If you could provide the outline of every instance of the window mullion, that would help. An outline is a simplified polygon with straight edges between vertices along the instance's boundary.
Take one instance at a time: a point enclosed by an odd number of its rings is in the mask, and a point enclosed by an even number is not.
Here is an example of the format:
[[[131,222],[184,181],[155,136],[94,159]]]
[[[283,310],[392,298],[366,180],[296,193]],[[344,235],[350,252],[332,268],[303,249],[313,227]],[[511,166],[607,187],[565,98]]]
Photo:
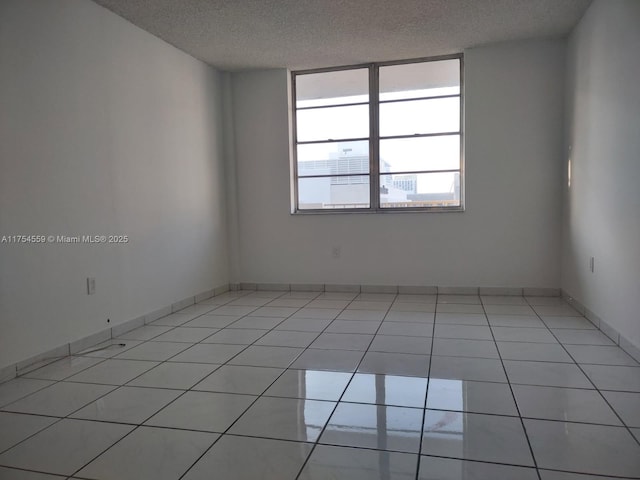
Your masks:
[[[460,206],[464,209],[465,201],[465,155],[465,144],[464,137],[466,130],[464,123],[465,119],[465,115],[464,68],[464,58],[460,55],[459,62],[460,104],[460,108],[459,115],[460,115],[459,128],[460,153],[459,158],[460,197],[459,198]]]
[[[378,87],[379,83],[378,74],[379,71],[377,65],[371,65],[369,73],[370,124],[370,206],[371,210],[378,210],[380,207],[380,200],[379,151],[379,91]]]

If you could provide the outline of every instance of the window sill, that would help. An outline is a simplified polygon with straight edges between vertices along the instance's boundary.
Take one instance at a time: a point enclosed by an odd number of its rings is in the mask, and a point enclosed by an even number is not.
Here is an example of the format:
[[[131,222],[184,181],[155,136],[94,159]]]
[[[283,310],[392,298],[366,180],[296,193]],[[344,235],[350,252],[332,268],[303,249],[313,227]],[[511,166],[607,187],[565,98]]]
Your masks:
[[[295,210],[290,212],[291,215],[313,215],[358,214],[410,214],[439,213],[462,213],[466,211],[464,206],[459,207],[445,207],[423,208],[409,208],[397,209],[389,208],[373,210],[375,209],[342,209],[304,210]]]

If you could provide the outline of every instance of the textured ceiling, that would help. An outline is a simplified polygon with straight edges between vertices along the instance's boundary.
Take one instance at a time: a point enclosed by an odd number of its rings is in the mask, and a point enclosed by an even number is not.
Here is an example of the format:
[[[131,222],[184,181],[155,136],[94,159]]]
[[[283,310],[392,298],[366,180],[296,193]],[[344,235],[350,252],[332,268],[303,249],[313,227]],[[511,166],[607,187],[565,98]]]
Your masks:
[[[225,70],[277,67],[300,69],[430,56],[459,52],[465,48],[501,41],[566,35],[582,16],[592,0],[93,0],[136,25],[201,60]]]

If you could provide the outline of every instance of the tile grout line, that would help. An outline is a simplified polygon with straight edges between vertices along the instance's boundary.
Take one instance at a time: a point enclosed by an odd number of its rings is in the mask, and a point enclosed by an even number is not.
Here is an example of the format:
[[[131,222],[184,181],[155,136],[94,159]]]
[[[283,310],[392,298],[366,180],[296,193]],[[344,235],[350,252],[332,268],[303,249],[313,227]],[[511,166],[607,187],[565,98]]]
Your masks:
[[[355,367],[349,380],[335,403],[335,405],[323,426],[305,460],[301,466],[295,478],[297,480],[298,480],[304,470],[320,441],[320,440],[337,409],[345,394],[352,382],[358,372],[358,370],[364,359],[368,350],[363,352],[362,356]],[[379,330],[385,320],[381,320],[370,342],[369,347],[371,344],[376,334]],[[342,309],[341,313],[348,309],[348,306],[362,293],[360,293]],[[383,319],[388,313],[391,307],[392,302],[387,308]],[[325,329],[329,327],[330,323]],[[336,319],[340,316],[338,315]]]
[[[288,366],[283,368],[282,372],[263,390],[263,392],[256,396],[255,400],[249,405],[243,411],[229,426],[213,443],[213,444],[208,447],[189,467],[179,478],[180,479],[184,478],[189,472],[213,447],[222,437],[230,431],[233,427],[248,411],[252,407],[257,403],[260,398],[263,398],[264,393],[272,386],[289,370],[291,366],[309,347],[303,348],[301,352],[290,362]],[[292,313],[288,318],[287,316],[284,320],[277,325],[279,325],[298,311],[305,306],[299,308],[296,312]],[[318,294],[311,300],[304,305],[308,305],[312,300],[317,298],[321,294]],[[322,331],[320,332],[312,332],[317,334],[316,339],[321,335]],[[312,452],[314,447],[313,446],[307,457],[307,460]],[[268,332],[275,331],[276,326],[269,330]],[[279,298],[285,295],[285,292],[283,294],[275,298]],[[325,327],[326,330],[332,322]],[[266,438],[264,437],[252,437],[255,438]],[[229,359],[224,365],[228,364]],[[309,443],[307,442],[298,442],[301,443]],[[249,344],[252,345],[256,342]],[[241,436],[240,434],[236,436]],[[336,404],[337,407],[337,401]]]
[[[134,425],[132,429],[126,434],[110,445],[75,471],[73,473],[71,476],[72,477],[79,473],[83,469],[99,457],[105,453],[110,449],[131,435],[136,431],[142,427],[144,423],[149,419],[154,416],[162,410],[172,404],[180,398],[182,398],[190,389],[184,391],[174,399],[162,407],[142,422]],[[144,375],[162,364],[169,363],[167,359],[166,361],[161,361],[156,365],[148,370],[143,372],[107,393],[101,398],[123,387],[128,385],[131,381],[135,380],[143,375]],[[160,334],[147,340],[142,342],[141,344],[152,341],[152,339],[164,334],[179,327],[176,326]],[[73,414],[77,412],[82,409],[99,399],[97,399],[91,402],[90,402],[71,413]],[[214,369],[211,373],[215,372],[219,367]],[[179,354],[179,353],[172,356],[171,358]],[[202,379],[195,383],[199,383]],[[191,348],[190,346],[186,349]],[[131,361],[136,361],[135,359]],[[216,439],[214,443],[218,440]],[[204,315],[204,313],[201,315],[200,316]],[[196,344],[194,343],[192,346]]]
[[[6,449],[0,452],[2,454],[19,445],[45,430],[61,422],[66,419],[69,419],[69,415],[74,413],[92,403],[100,399],[119,388],[119,387],[114,388],[93,400],[83,405],[79,408],[62,417],[46,415],[42,414],[26,413],[17,412],[9,410],[5,410],[8,406],[20,401],[29,396],[36,393],[65,381],[65,379],[75,375],[94,366],[102,364],[107,359],[104,359],[80,371],[72,374],[62,379],[56,380],[51,384],[24,396],[0,408],[0,411],[15,414],[24,414],[36,416],[43,416],[49,418],[56,418],[56,421],[39,430],[26,438],[12,445]],[[39,368],[45,368],[51,364],[47,364]],[[102,384],[93,384],[96,385],[104,385]],[[70,382],[64,382],[66,383],[72,383]]]
[[[43,389],[62,382],[69,383],[73,383],[108,386],[115,386],[115,387],[97,398],[81,406],[63,417],[53,417],[59,420],[35,433],[27,438],[11,446],[7,450],[11,449],[44,430],[66,419],[82,421],[93,421],[95,420],[71,418],[70,416],[89,405],[125,386],[130,386],[129,383],[134,380],[154,369],[162,364],[167,363],[169,359],[163,361],[139,360],[130,360],[128,361],[141,362],[153,362],[158,364],[134,377],[123,384],[116,385],[110,384],[96,384],[88,382],[74,382],[64,381],[88,369],[106,362],[108,360],[113,359],[113,357],[109,357],[103,359],[95,364],[88,367],[78,372],[76,372],[62,379],[56,381],[52,384],[42,388]],[[125,435],[112,444],[73,473],[71,476],[73,476],[108,450],[115,445],[131,434],[144,424],[144,422],[186,394],[186,392],[191,390],[191,388],[185,391],[173,400],[165,405],[149,417],[139,424],[122,424],[125,425],[134,425],[134,428]],[[174,326],[168,330],[141,342],[140,344],[133,347],[134,348],[145,343],[151,342],[154,338],[180,327],[179,326]],[[213,309],[203,313],[191,319],[186,321],[187,322],[204,315],[210,311],[214,310],[218,307],[214,307]],[[249,345],[247,346],[231,358],[230,360],[244,351]],[[192,343],[193,342],[182,342],[185,343],[191,343],[191,346],[198,344],[199,342]],[[220,365],[210,373],[212,373],[219,369],[221,365]],[[168,358],[172,358],[181,353],[180,352]],[[104,423],[112,423],[121,424],[117,422],[101,422]],[[172,312],[164,317],[171,315],[178,312]],[[193,305],[190,305],[184,308],[190,308]],[[148,325],[146,324],[139,327],[140,328]],[[203,380],[201,378],[196,384]],[[174,389],[182,391],[184,389]],[[32,394],[28,394],[22,399]],[[40,367],[43,368],[50,364]],[[189,349],[191,347],[187,347],[185,350]],[[97,357],[88,357],[92,359]],[[20,413],[18,412],[9,412],[12,413]],[[152,388],[159,388],[157,387],[149,387]],[[19,399],[15,401],[21,400]]]
[[[333,323],[333,321],[337,320],[339,315],[338,315],[321,331],[318,336],[328,328],[331,323]],[[376,334],[377,335],[381,325],[382,325],[382,321],[376,332],[373,336],[375,338]],[[339,401],[340,401],[345,392],[348,387],[348,384],[347,386],[343,392],[343,393],[341,396]],[[353,373],[351,381],[348,383],[350,383],[357,372],[357,368],[356,367],[356,372]],[[311,349],[310,346],[309,346],[304,349],[304,351]],[[433,348],[433,335],[432,337],[432,350]],[[274,331],[275,327],[268,331]],[[365,352],[365,356],[368,351],[369,351],[368,348]],[[347,308],[346,306],[342,311],[346,310]],[[434,320],[434,329],[435,327],[435,318]],[[309,456],[310,458],[311,453],[310,451],[308,458]],[[545,323],[545,326],[548,330],[548,325],[547,327]],[[418,453],[418,457],[420,457],[420,453]],[[496,462],[496,464],[500,464],[501,463]],[[494,338],[493,342],[496,343]],[[359,363],[363,362],[362,361],[362,358],[361,360]],[[359,448],[361,447],[352,447],[355,448]],[[484,462],[487,463],[493,463],[491,462]],[[319,435],[318,439],[318,441],[320,437]],[[257,437],[260,438],[264,438],[262,437]],[[361,448],[366,448],[367,447],[363,447]],[[315,445],[314,443],[314,447],[315,449]],[[443,458],[447,458],[449,457],[445,457]],[[301,354],[304,353],[303,351]],[[414,323],[412,322],[411,322],[409,323]],[[286,368],[289,369],[289,367]],[[304,467],[305,466],[301,467],[304,468]],[[353,301],[356,299],[352,300]],[[388,309],[387,312],[388,314]],[[371,341],[370,344],[371,346]],[[364,354],[363,357],[364,359]],[[337,408],[337,403],[336,406]],[[325,427],[326,429],[326,424]],[[324,432],[324,427],[323,430]],[[357,296],[356,297],[357,299]],[[392,304],[393,306],[393,303]],[[504,366],[503,367],[504,369]],[[513,393],[512,394],[513,396]],[[335,409],[334,410],[335,412]],[[246,413],[246,410],[245,411]],[[333,416],[333,413],[332,414]],[[526,433],[526,430],[525,431]],[[317,445],[317,442],[316,443]]]
[[[134,432],[144,426],[148,428],[153,428],[153,426],[147,426],[143,424],[157,414],[174,403],[179,399],[185,396],[187,392],[194,391],[191,389],[207,377],[216,371],[222,366],[228,364],[228,362],[234,358],[239,355],[253,344],[249,344],[243,347],[245,347],[236,354],[230,358],[224,363],[220,365],[207,375],[199,380],[195,383],[189,389],[185,390],[173,400],[171,401],[155,412],[141,423],[136,425],[132,430],[118,440],[96,456],[86,463],[72,474],[72,476],[78,473],[103,454],[111,448],[126,438]],[[193,466],[198,461],[211,449],[224,434],[225,433],[221,433],[205,451],[184,473],[180,478],[185,475]],[[243,411],[236,419],[228,428],[225,432],[229,430],[249,408],[251,408],[260,397],[261,396],[256,396],[253,402],[246,407]],[[130,382],[152,370],[158,366],[165,363],[171,363],[166,360],[161,362],[157,365],[151,369],[146,371],[135,377],[119,387],[113,390],[114,391],[130,383]],[[178,325],[172,329],[166,331],[167,332],[163,332],[163,334],[168,332],[178,327]],[[192,346],[202,343],[200,342],[196,342],[192,344]],[[206,432],[214,435],[218,432]],[[180,352],[169,358],[172,358],[181,353]],[[170,428],[172,430],[182,430],[178,429]],[[284,369],[281,375],[287,370]],[[209,311],[213,311],[217,308],[215,308]],[[201,316],[208,312],[206,312],[199,316]],[[146,341],[150,341],[153,339],[149,339]],[[280,296],[284,295],[284,292],[282,295],[278,295]],[[156,339],[157,337],[151,337]],[[204,340],[210,337],[206,337]],[[193,319],[198,318],[197,316]],[[253,310],[254,312],[257,308]],[[172,313],[177,313],[176,311]],[[88,404],[94,402],[89,402]],[[187,349],[192,348],[188,347]]]
[[[559,340],[551,328],[549,328],[550,332],[562,347],[567,354],[574,360],[575,364],[583,375],[593,386],[595,390],[622,424],[618,426],[612,425],[605,425],[614,428],[624,428],[631,437],[640,446],[640,439],[635,436],[627,424],[609,402],[595,383],[584,370],[581,364],[577,362],[573,356],[563,343]],[[578,422],[565,422],[568,423],[580,423]],[[544,322],[544,321],[540,316],[540,319]],[[621,392],[627,393],[625,390]],[[536,315],[538,315],[536,311]]]
[[[506,369],[502,356],[498,347],[492,327],[488,320],[488,317],[484,303],[481,297],[480,301],[482,309],[489,325],[489,329],[498,353],[500,363],[508,385],[520,422],[523,431],[525,436],[535,471],[539,480],[542,480],[541,474],[539,469],[537,460],[529,436],[529,434],[526,428],[516,397],[514,393],[512,384]]]
[[[40,389],[30,393],[11,402],[3,407],[1,408],[5,408],[10,405],[44,389],[63,382],[68,383],[73,383],[108,386],[115,386],[115,387],[97,398],[80,406],[79,408],[62,417],[55,416],[51,417],[47,416],[48,418],[56,418],[57,420],[22,440],[12,445],[2,452],[3,453],[19,445],[46,429],[61,422],[66,419],[81,421],[93,421],[86,419],[78,419],[70,417],[70,416],[89,405],[125,386],[130,382],[150,371],[166,361],[161,362],[148,370],[145,371],[133,378],[123,384],[118,385],[106,384],[95,384],[88,382],[65,382],[67,379],[93,367],[102,364],[113,357],[107,357],[109,358],[104,358],[93,365],[67,376],[62,379],[55,380],[52,384],[47,385]],[[90,463],[116,444],[128,436],[140,427],[143,424],[137,424],[132,430],[102,451],[96,456],[73,473],[72,476],[77,473],[83,468],[84,468]],[[149,417],[150,418],[176,400],[182,397],[186,392],[186,391],[164,406]],[[151,341],[154,338],[177,328],[178,328],[178,325],[164,332],[141,342],[141,344]],[[61,359],[58,359],[39,368],[44,368]],[[189,320],[187,322],[199,317],[208,312],[204,312],[204,313]],[[21,412],[15,412],[3,410],[9,413],[19,414]],[[148,361],[146,360],[130,360],[133,361]],[[106,423],[118,423],[116,422],[103,422]],[[178,312],[173,312],[166,316],[173,314]],[[69,355],[69,357],[81,355]],[[90,358],[100,358],[98,357],[87,357]],[[34,416],[38,414],[30,414]],[[142,327],[146,326],[146,324],[141,326]],[[37,415],[40,416],[45,416],[47,415]],[[61,357],[63,359],[68,357]],[[215,310],[215,308],[211,310],[209,311]],[[26,375],[32,372],[28,372]],[[32,370],[37,371],[38,369]],[[190,306],[184,308],[189,308]]]
[[[420,435],[416,467],[415,480],[419,480],[420,468],[422,453],[422,445],[423,443],[428,400],[429,396],[429,389],[431,382],[431,370],[433,362],[433,352],[435,341],[435,330],[438,307],[439,294],[436,291],[436,302],[434,305],[433,320],[430,352],[429,359],[429,365],[427,375],[427,382],[424,403],[424,407],[422,410],[422,419],[420,427]]]

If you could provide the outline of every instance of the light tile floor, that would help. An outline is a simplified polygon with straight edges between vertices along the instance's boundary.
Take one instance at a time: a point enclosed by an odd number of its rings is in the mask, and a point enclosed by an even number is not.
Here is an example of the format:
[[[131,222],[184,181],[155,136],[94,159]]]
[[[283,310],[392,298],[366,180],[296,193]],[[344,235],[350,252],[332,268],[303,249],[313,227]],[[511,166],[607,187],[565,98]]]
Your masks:
[[[583,480],[640,478],[640,365],[559,298],[456,295],[414,295],[241,291],[209,299],[74,356],[51,363],[0,386],[0,479],[87,479],[110,480],[234,479],[319,480],[330,479],[493,480]]]

